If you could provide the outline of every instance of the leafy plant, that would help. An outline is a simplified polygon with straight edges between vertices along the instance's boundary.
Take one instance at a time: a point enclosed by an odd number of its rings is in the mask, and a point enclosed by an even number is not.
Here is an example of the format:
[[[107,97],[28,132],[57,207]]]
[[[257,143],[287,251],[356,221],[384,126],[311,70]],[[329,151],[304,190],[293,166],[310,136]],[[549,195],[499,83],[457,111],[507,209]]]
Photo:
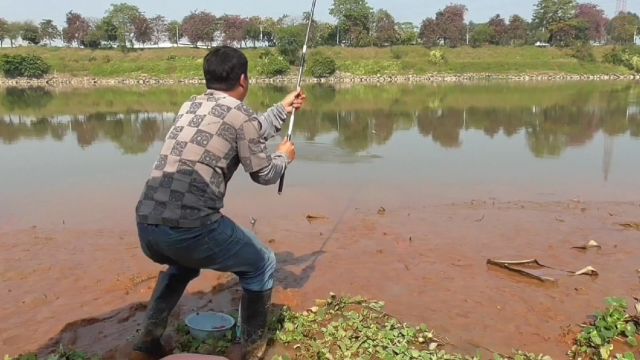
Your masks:
[[[329,77],[335,74],[337,67],[336,61],[332,58],[328,56],[323,53],[317,53],[311,54],[307,66],[306,72],[315,78],[324,78]]]
[[[39,56],[34,54],[25,55],[19,54],[14,55],[6,55],[0,56],[0,69],[3,73],[5,77],[10,78],[22,77],[31,78],[40,78],[49,73],[52,67]]]
[[[443,51],[439,50],[432,50],[434,51],[430,51],[428,60],[430,64],[437,65],[441,65],[445,63],[446,62],[446,58]]]
[[[637,347],[638,345],[637,338],[638,332],[635,321],[631,316],[627,314],[627,304],[624,299],[614,298],[607,299],[608,307],[603,313],[597,313],[592,324],[584,328],[578,337],[576,343],[571,352],[574,359],[586,357],[594,359],[609,359],[612,355],[614,339],[620,339],[626,341],[630,346]],[[623,355],[625,356],[616,355],[617,358],[628,359],[630,354]]]
[[[276,76],[283,75],[288,73],[290,69],[290,65],[282,56],[271,51],[266,51],[261,53],[255,67],[257,74],[271,78]]]
[[[92,357],[84,353],[78,351],[72,350],[65,350],[61,344],[57,351],[53,354],[45,358],[40,358],[35,354],[20,355],[16,357],[5,356],[4,360],[62,360],[99,360],[99,357]]]
[[[571,50],[570,55],[574,58],[580,61],[587,62],[595,62],[596,58],[593,51],[593,47],[590,43],[586,42],[579,42],[574,45]]]
[[[620,66],[624,66],[631,70],[636,72],[640,72],[640,48],[635,46],[621,49],[615,47],[608,52],[604,54],[603,59],[604,62]]]
[[[186,325],[182,324],[177,326],[176,331],[178,337],[176,345],[175,353],[194,353],[199,354],[224,356],[236,339],[236,333],[233,331],[229,331],[220,338],[213,338],[206,340],[199,340],[191,336]]]

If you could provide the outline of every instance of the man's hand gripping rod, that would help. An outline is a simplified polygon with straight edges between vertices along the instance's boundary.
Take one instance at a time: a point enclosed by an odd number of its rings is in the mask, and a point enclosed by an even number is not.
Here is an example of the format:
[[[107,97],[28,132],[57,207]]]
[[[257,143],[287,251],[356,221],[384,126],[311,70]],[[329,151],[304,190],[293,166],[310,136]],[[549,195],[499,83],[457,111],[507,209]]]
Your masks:
[[[306,62],[307,47],[311,28],[313,22],[315,9],[317,0],[313,0],[310,14],[309,21],[304,44],[301,57],[299,75],[297,82],[297,91],[300,92],[301,90],[301,84]],[[293,108],[289,123],[289,127],[288,131],[287,140],[291,141],[294,127],[296,110]],[[284,184],[286,169],[280,180],[278,190],[278,194],[282,193],[284,188]]]

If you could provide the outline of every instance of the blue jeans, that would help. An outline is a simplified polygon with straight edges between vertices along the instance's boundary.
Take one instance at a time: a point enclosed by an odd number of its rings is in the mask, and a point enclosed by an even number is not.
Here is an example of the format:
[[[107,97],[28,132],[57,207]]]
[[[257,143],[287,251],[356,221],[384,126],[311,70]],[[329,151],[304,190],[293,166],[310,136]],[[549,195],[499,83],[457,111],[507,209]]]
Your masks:
[[[201,269],[209,269],[221,272],[231,272],[238,276],[241,284],[244,289],[258,292],[272,289],[274,281],[274,274],[276,266],[276,261],[274,253],[260,242],[254,234],[238,226],[229,218],[223,216],[212,224],[197,228],[176,228],[159,225],[138,224],[138,231],[142,249],[146,256],[158,264],[169,265],[169,272],[178,275],[183,275],[188,278],[194,278],[198,276]]]

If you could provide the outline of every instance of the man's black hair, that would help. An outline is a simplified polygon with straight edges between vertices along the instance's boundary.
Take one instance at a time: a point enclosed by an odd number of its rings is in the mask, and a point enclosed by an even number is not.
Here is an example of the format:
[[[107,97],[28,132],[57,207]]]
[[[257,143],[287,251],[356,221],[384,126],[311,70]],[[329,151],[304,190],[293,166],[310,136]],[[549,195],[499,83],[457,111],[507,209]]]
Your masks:
[[[225,91],[229,91],[233,90],[239,85],[242,74],[246,76],[248,72],[248,61],[246,57],[240,50],[227,46],[219,46],[211,50],[204,58],[203,67],[207,88],[212,90]]]

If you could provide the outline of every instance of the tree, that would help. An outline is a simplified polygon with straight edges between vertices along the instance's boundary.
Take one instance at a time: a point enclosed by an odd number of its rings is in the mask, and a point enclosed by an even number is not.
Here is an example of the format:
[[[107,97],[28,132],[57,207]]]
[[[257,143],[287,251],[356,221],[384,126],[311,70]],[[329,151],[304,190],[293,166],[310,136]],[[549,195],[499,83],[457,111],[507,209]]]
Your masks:
[[[514,15],[509,19],[508,30],[508,37],[511,45],[522,45],[526,43],[528,35],[528,31],[529,25],[525,19],[518,15]]]
[[[168,32],[168,24],[167,20],[164,16],[160,15],[156,15],[156,16],[150,19],[149,20],[151,26],[152,32],[152,42],[156,45],[160,45],[158,44],[167,38]]]
[[[584,42],[588,41],[588,32],[589,28],[588,24],[581,20],[577,19],[571,19],[571,20],[558,23],[551,26],[549,30],[551,34],[550,41],[551,45],[566,47],[571,45],[576,42]]]
[[[175,43],[177,47],[179,45],[179,41],[184,35],[181,23],[178,21],[174,20],[168,23],[168,36],[170,43]]]
[[[481,24],[474,27],[471,33],[470,38],[470,43],[472,47],[480,47],[487,44],[492,43],[496,37],[495,31],[493,29],[489,24]]]
[[[9,23],[3,18],[0,18],[0,47],[4,46],[3,45],[4,40],[8,37],[8,27]]]
[[[182,24],[182,31],[192,45],[197,47],[200,42],[203,42],[207,45],[211,44],[217,31],[216,17],[211,13],[204,11],[193,12],[184,18]]]
[[[22,30],[22,24],[19,22],[10,22],[7,26],[7,38],[8,38],[10,42],[10,46],[13,47],[18,38],[20,38]]]
[[[423,23],[421,30],[422,39],[424,44],[428,46],[438,45],[441,43],[451,47],[457,47],[464,44],[466,36],[465,14],[467,10],[466,6],[459,4],[452,4],[437,12],[435,19],[428,18]]]
[[[622,12],[612,19],[609,26],[609,35],[612,41],[619,44],[631,44],[635,42],[634,36],[640,24],[640,18],[635,13],[622,13]]]
[[[52,20],[48,19],[44,19],[39,23],[40,29],[40,33],[43,40],[47,40],[51,46],[52,41],[61,38],[61,32],[59,28],[54,24]]]
[[[148,43],[152,41],[153,29],[151,24],[148,18],[143,15],[138,16],[133,22],[134,30],[133,36],[135,41],[143,45],[143,46]]]
[[[539,0],[535,7],[533,17],[533,22],[537,27],[539,29],[544,30],[548,30],[553,26],[562,22],[564,22],[574,18],[576,12],[577,4],[576,0]]]
[[[399,35],[399,40],[400,44],[405,45],[412,45],[417,43],[418,39],[418,32],[419,30],[414,23],[408,22],[398,23],[397,27]]]
[[[262,42],[262,20],[259,16],[255,16],[248,19],[247,27],[246,30],[246,34],[247,40],[252,41],[254,47],[256,47],[258,42]]]
[[[241,44],[247,40],[247,30],[249,26],[249,20],[236,15],[225,15],[219,19],[222,24],[222,33],[223,37],[222,42],[227,45]]]
[[[111,18],[105,17],[100,20],[94,27],[94,31],[99,32],[101,41],[104,41],[113,44],[118,42],[118,30],[116,26],[113,22]]]
[[[497,14],[489,20],[487,24],[492,31],[491,37],[489,42],[494,45],[505,45],[509,42],[508,33],[508,27],[504,18]]]
[[[330,10],[330,14],[338,20],[338,26],[342,38],[347,45],[354,46],[366,46],[370,40],[370,33],[373,14],[373,10],[368,4],[366,0],[334,0],[333,5]]]
[[[272,18],[266,18],[262,20],[262,31],[263,41],[266,42],[269,47],[273,47],[276,46],[276,35],[281,26],[278,21]]]
[[[117,29],[117,34],[118,42],[121,47],[126,47],[128,42],[133,47],[134,34],[135,30],[134,26],[136,21],[143,15],[137,6],[124,3],[118,4],[111,4],[111,8],[106,13],[105,17],[114,24]]]
[[[376,13],[374,17],[374,39],[377,46],[388,46],[393,45],[397,43],[399,38],[399,34],[396,28],[396,22],[393,16],[387,11],[383,9],[379,9]]]
[[[91,26],[88,20],[78,13],[72,12],[74,11],[69,11],[66,15],[66,26],[62,32],[64,42],[70,45],[75,43],[79,47],[84,39],[89,33],[91,29]]]
[[[41,36],[39,27],[32,22],[26,22],[22,25],[20,35],[21,39],[33,45],[39,45],[42,40],[42,36]]]
[[[299,24],[295,25],[292,25],[280,28],[277,32],[277,51],[292,65],[296,64],[299,60],[300,52],[303,48],[306,29],[303,24]]]
[[[419,36],[422,41],[424,46],[430,47],[435,46],[439,46],[442,38],[442,34],[440,33],[440,29],[436,20],[432,18],[428,18],[423,21],[420,29]]]
[[[609,21],[605,14],[604,10],[599,7],[598,5],[589,3],[583,3],[578,5],[576,13],[576,18],[581,20],[588,24],[589,28],[589,38],[591,41],[604,42],[606,38],[606,32]]]

